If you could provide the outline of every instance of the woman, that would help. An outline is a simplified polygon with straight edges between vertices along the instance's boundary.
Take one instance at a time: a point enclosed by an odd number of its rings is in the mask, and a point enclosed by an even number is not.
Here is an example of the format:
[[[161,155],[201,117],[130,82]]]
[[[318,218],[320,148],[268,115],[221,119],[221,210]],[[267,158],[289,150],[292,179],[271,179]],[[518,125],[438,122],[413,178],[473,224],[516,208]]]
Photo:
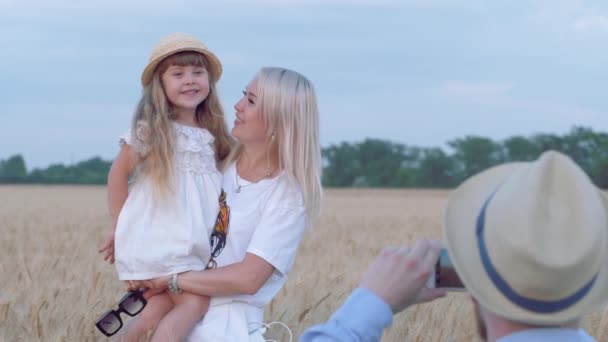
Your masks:
[[[241,98],[235,106],[236,118],[232,134],[239,141],[225,163],[223,183],[230,214],[229,230],[225,248],[217,259],[217,268],[204,271],[192,271],[173,276],[132,283],[132,288],[146,287],[158,291],[167,289],[170,283],[173,291],[184,291],[199,295],[212,297],[209,310],[202,321],[197,324],[190,336],[191,341],[264,341],[261,330],[264,308],[282,287],[293,264],[303,231],[318,216],[321,194],[320,172],[319,119],[315,93],[311,82],[299,73],[281,68],[262,68],[248,85]]]

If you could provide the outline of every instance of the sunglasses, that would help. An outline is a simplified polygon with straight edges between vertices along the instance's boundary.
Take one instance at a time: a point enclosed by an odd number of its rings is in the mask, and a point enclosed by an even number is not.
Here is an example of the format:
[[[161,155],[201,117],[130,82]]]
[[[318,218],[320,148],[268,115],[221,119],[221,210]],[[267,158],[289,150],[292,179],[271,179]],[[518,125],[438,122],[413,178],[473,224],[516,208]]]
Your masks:
[[[120,313],[124,313],[132,317],[136,316],[138,314],[143,310],[147,303],[147,302],[143,296],[143,290],[138,290],[136,291],[131,291],[122,297],[118,305],[118,310],[110,310],[103,315],[97,321],[95,325],[103,334],[109,337],[117,333],[122,328],[123,324],[122,320],[120,317]]]

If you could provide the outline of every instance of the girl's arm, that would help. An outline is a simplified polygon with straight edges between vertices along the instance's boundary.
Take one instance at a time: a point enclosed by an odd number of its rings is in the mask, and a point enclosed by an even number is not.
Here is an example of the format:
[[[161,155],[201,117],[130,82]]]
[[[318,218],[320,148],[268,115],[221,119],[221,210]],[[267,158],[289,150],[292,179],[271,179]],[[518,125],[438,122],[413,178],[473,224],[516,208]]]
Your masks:
[[[104,253],[104,260],[108,260],[110,263],[114,263],[114,234],[119,214],[125,202],[128,195],[128,182],[129,178],[136,166],[138,161],[137,155],[129,145],[124,144],[112,165],[108,177],[108,204],[111,221],[111,229],[106,239],[99,252]]]
[[[129,145],[124,144],[114,161],[109,172],[108,179],[108,204],[112,225],[112,230],[114,230],[116,226],[119,214],[128,195],[128,181],[137,163],[137,156]]]

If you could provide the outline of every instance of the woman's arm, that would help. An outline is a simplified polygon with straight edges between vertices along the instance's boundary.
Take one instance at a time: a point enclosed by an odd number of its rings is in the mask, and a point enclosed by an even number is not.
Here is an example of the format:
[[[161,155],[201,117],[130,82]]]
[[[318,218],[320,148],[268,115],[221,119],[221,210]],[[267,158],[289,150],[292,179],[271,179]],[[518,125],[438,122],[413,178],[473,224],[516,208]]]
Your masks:
[[[108,204],[111,221],[111,229],[104,243],[99,250],[100,253],[104,253],[104,260],[108,260],[110,263],[114,263],[114,234],[119,214],[125,202],[128,195],[128,180],[134,169],[137,163],[137,157],[135,153],[129,145],[125,144],[121,149],[118,155],[115,159],[110,170],[108,177]]]
[[[177,279],[177,284],[180,289],[187,292],[203,296],[225,296],[245,294],[253,295],[263,286],[273,273],[275,269],[272,265],[257,255],[251,253],[247,253],[243,261],[214,269],[199,271],[191,271],[180,274]],[[133,281],[128,289],[133,290],[141,288],[146,288],[154,290],[151,295],[156,293],[160,290],[166,290],[168,286],[169,277],[162,277],[147,281]]]
[[[274,267],[269,263],[257,255],[251,253],[247,253],[243,261],[214,269],[202,271],[193,271],[184,273],[178,276],[177,281],[177,286],[187,292],[207,296],[225,296],[243,294],[254,295],[266,283],[274,271]]]
[[[202,271],[192,271],[181,274],[177,277],[177,286],[185,291],[204,296],[225,296],[245,294],[255,294],[268,280],[274,272],[284,276],[288,274],[294,261],[297,250],[305,225],[305,211],[303,206],[291,206],[289,207],[273,207],[267,210],[258,224],[246,250],[245,256],[242,261],[213,269]],[[148,288],[153,289],[167,289],[170,276],[147,281],[138,281],[131,284],[130,289]],[[234,221],[229,224],[239,224]]]

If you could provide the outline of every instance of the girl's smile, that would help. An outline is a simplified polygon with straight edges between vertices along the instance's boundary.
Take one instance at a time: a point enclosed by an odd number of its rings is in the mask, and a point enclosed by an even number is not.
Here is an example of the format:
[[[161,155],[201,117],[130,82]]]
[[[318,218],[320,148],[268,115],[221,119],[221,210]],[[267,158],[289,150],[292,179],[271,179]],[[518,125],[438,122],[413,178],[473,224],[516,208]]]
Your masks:
[[[186,66],[172,65],[162,74],[161,78],[163,87],[168,100],[173,106],[176,114],[180,116],[184,114],[193,116],[197,106],[205,100],[209,93],[209,80],[207,70],[201,66]]]

